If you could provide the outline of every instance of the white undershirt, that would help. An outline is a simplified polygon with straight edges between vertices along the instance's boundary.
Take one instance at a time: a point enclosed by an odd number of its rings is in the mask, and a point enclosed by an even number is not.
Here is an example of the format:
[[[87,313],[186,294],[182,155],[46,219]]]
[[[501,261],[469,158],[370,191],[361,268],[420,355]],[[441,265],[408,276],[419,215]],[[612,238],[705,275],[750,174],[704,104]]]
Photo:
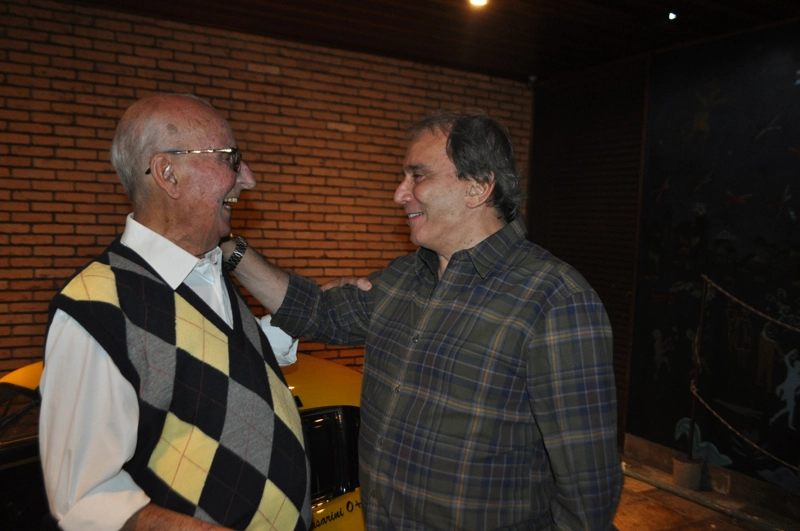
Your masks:
[[[44,369],[40,383],[42,402],[39,431],[39,443],[46,489],[51,511],[64,531],[81,530],[117,530],[137,511],[151,501],[122,467],[133,455],[136,447],[139,411],[136,390],[122,375],[107,353],[87,331],[67,314],[59,310],[55,314],[47,335]],[[121,242],[144,258],[174,290],[184,282],[206,302],[231,326],[232,322],[231,302],[221,272],[222,251],[217,247],[199,259],[134,220],[132,213],[127,219]],[[297,341],[270,324],[270,315],[258,320],[282,366],[296,361]]]

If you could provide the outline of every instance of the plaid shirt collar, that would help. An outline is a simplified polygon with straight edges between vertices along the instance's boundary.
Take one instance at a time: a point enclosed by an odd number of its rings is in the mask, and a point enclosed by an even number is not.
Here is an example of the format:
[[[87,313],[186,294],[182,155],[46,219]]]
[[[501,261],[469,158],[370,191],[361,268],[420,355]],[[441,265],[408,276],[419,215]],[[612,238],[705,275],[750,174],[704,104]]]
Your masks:
[[[485,279],[488,275],[512,247],[524,239],[527,231],[523,220],[521,216],[473,247],[453,254],[450,261],[469,260],[477,274]],[[438,255],[432,250],[425,248],[418,248],[415,257],[415,271],[420,278],[424,278],[428,274],[433,273],[437,279],[439,262]]]

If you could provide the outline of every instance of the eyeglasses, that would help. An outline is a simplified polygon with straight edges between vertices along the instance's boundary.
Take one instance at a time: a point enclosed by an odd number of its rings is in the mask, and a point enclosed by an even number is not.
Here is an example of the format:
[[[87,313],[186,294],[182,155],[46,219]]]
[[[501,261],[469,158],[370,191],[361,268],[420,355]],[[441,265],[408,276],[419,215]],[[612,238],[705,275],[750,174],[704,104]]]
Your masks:
[[[239,172],[242,158],[242,154],[238,147],[234,147],[230,148],[209,149],[195,150],[187,150],[165,151],[160,153],[175,154],[190,154],[213,153],[228,153],[231,155],[230,160],[231,165],[234,172]],[[144,174],[150,174],[151,172],[149,167]]]

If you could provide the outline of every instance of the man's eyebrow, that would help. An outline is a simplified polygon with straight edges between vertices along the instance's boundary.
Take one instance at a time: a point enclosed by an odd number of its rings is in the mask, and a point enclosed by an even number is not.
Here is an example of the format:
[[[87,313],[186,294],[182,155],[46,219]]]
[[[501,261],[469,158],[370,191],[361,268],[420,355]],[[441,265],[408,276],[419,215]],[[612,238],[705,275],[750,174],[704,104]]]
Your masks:
[[[412,164],[403,167],[403,171],[406,173],[415,173],[426,170],[427,166],[423,164]]]

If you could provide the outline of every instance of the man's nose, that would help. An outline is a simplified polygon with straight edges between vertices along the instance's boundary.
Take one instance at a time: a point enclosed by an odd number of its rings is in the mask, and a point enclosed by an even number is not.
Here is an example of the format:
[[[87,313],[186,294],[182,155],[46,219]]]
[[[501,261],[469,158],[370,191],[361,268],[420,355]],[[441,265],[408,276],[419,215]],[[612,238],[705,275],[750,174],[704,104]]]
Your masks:
[[[394,202],[399,204],[403,204],[408,201],[410,195],[410,179],[407,177],[401,181],[396,190],[394,194]]]
[[[256,181],[253,173],[250,169],[248,165],[242,160],[238,175],[238,179],[242,185],[243,189],[253,189],[256,185]]]

